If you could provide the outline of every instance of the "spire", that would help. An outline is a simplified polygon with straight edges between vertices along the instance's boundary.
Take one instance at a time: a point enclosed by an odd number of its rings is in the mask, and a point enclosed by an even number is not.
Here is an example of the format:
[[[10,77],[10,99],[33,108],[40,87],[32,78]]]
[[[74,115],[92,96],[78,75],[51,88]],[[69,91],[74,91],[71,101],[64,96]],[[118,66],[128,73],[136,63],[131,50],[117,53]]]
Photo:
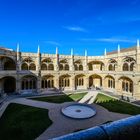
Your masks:
[[[58,48],[56,46],[56,54],[58,54]]]
[[[40,53],[40,46],[38,44],[38,51],[37,51],[39,55]]]
[[[118,43],[118,53],[120,53],[120,45]]]
[[[85,50],[85,58],[87,55],[87,50]]]
[[[139,49],[140,45],[139,39],[137,39],[137,49]]]
[[[106,49],[105,47],[104,54],[106,57]]]
[[[19,47],[19,43],[17,43],[17,54],[20,50]]]
[[[20,54],[19,43],[17,43],[17,54],[16,52],[17,56],[16,58],[17,60],[17,65],[16,63],[17,70],[20,70],[20,66],[19,68],[20,62]]]
[[[71,56],[73,56],[73,48],[71,48]]]

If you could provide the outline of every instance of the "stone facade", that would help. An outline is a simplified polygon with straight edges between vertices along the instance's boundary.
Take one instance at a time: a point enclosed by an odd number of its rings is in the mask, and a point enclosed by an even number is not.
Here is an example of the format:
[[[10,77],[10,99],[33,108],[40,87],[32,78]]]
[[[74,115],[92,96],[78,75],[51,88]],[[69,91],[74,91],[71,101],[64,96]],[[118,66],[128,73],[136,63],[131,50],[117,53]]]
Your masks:
[[[48,54],[40,53],[39,47],[37,53],[28,53],[20,52],[18,48],[16,52],[5,48],[0,48],[0,94],[7,94],[18,93],[20,94],[32,92],[42,93],[48,90],[54,89],[63,90],[77,90],[93,88],[100,88],[106,90],[112,91],[118,94],[139,99],[140,97],[140,53],[139,40],[136,47],[125,49],[120,50],[119,45],[117,51],[106,53],[102,56],[87,56],[87,52],[85,52],[85,56],[77,56],[73,55],[73,51],[71,51],[71,55],[59,55],[57,49],[55,54]]]

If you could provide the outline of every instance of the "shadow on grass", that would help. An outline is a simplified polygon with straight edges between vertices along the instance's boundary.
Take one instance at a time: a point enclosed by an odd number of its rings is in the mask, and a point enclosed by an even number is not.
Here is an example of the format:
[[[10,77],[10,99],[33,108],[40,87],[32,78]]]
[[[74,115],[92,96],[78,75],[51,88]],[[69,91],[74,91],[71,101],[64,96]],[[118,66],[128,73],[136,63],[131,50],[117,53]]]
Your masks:
[[[102,106],[112,112],[115,112],[125,114],[135,115],[140,114],[140,107],[135,106],[129,103],[128,103],[115,99],[102,94],[99,94],[96,99],[94,103],[98,104],[98,105]]]
[[[3,140],[33,140],[46,130],[52,123],[52,122],[49,118],[47,109],[42,109],[19,104],[11,103],[6,109],[4,113],[0,119],[0,139]]]
[[[44,97],[30,98],[31,99],[39,101],[43,101],[53,103],[60,103],[69,102],[78,101],[84,97],[87,93],[78,93],[76,94],[64,95],[50,96]]]

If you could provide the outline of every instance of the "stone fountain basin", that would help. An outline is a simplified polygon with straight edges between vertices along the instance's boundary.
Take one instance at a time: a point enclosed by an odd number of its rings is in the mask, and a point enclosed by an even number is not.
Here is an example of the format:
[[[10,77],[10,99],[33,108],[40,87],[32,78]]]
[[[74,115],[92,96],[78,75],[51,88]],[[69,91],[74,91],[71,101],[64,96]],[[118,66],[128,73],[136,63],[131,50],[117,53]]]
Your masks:
[[[69,105],[65,107],[62,108],[61,111],[63,114],[64,115],[71,118],[76,119],[86,119],[92,117],[96,114],[96,111],[92,106],[85,104],[76,103],[76,104]]]

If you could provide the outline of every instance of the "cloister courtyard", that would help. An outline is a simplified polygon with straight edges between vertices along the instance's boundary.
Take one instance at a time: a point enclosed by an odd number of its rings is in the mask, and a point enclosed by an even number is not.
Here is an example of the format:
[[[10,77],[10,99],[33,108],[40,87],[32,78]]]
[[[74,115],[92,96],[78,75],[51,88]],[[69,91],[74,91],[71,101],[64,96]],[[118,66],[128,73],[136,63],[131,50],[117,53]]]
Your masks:
[[[48,94],[50,95],[43,94],[39,96],[31,96],[27,95],[21,96],[13,96],[9,97],[1,104],[0,111],[0,135],[1,139],[8,140],[30,140],[34,139],[41,140],[51,139],[60,136],[71,133],[86,129],[102,124],[107,123],[124,118],[130,117],[130,116],[140,114],[140,106],[132,104],[128,102],[120,100],[120,99],[114,96],[110,96],[109,94],[103,93],[100,91],[88,91],[84,92],[80,92],[58,93]],[[95,108],[97,112],[95,116],[87,119],[74,119],[67,117],[62,114],[61,109],[66,106],[79,102],[85,98],[83,97],[88,97],[89,92],[92,92],[90,98],[81,104],[88,104],[96,92],[98,92],[94,102],[90,103],[91,107]]]

